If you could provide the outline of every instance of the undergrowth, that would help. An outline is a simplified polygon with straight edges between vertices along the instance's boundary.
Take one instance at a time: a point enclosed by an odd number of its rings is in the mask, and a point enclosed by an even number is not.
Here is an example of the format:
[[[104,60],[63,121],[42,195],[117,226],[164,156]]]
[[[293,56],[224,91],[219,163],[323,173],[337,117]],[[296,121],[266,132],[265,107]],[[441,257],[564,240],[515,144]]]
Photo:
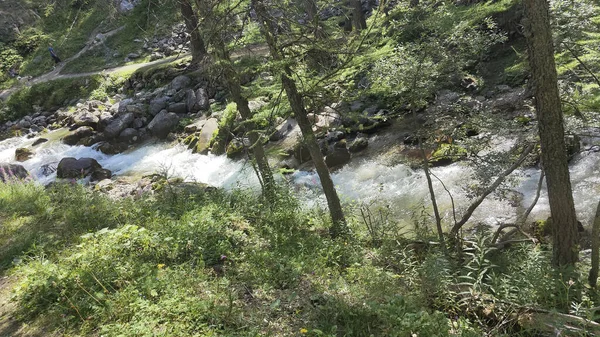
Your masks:
[[[357,221],[352,225],[356,232],[353,239],[332,240],[326,235],[327,217],[300,208],[297,200],[282,190],[277,204],[269,207],[258,197],[248,192],[210,190],[194,195],[183,195],[170,188],[148,198],[114,200],[78,185],[58,184],[46,189],[34,184],[0,184],[0,218],[5,223],[0,234],[0,266],[18,280],[14,295],[20,320],[34,324],[42,317],[56,325],[45,328],[74,335],[133,336],[300,336],[427,336],[536,335],[536,331],[524,329],[515,317],[531,307],[573,312],[573,304],[581,312],[594,305],[589,291],[583,290],[578,279],[557,282],[545,247],[517,246],[503,252],[488,247],[489,236],[484,234],[465,244],[464,254],[445,255],[437,248],[403,238],[392,230],[379,232],[375,241],[367,228]],[[368,227],[390,226],[374,218]]]

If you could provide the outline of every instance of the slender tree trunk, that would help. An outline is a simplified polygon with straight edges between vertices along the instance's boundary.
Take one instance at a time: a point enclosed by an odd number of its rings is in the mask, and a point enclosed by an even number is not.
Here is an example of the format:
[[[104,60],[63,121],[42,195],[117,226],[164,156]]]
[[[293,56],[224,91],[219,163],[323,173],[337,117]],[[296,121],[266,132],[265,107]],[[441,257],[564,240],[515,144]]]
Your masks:
[[[180,10],[184,20],[186,27],[186,29],[190,35],[190,40],[192,55],[192,64],[197,64],[203,59],[207,52],[204,41],[200,33],[199,28],[199,23],[198,18],[191,4],[190,0],[178,0],[180,6]]]
[[[253,115],[249,107],[248,101],[242,93],[242,88],[240,83],[239,76],[232,63],[229,52],[223,40],[222,41],[217,33],[215,40],[210,43],[214,46],[215,53],[221,62],[223,75],[226,85],[233,99],[241,116],[244,121],[250,121]],[[259,176],[265,197],[272,203],[275,198],[275,181],[266,155],[264,149],[261,137],[250,125],[245,126],[250,142],[254,160],[256,161]],[[209,15],[213,15],[209,11]]]
[[[350,0],[350,3],[352,7],[352,17],[353,25],[354,29],[358,32],[367,28],[366,20],[365,15],[362,9],[362,7],[361,0]]]
[[[588,282],[592,288],[595,288],[597,284],[599,263],[600,263],[600,208],[600,201],[597,207],[592,230],[592,236],[591,241],[592,245],[591,260],[591,267],[588,278]]]
[[[526,18],[526,36],[535,97],[541,144],[542,159],[546,176],[549,201],[553,225],[553,263],[558,266],[574,265],[578,259],[577,245],[578,241],[577,221],[572,193],[564,136],[563,118],[557,82],[557,75],[554,57],[554,52],[547,0],[523,0]]]
[[[291,78],[293,73],[288,65],[284,65],[281,75],[282,84],[288,98],[291,107],[303,135],[305,144],[308,148],[310,154],[321,182],[327,201],[332,222],[332,226],[330,229],[330,235],[334,238],[344,234],[347,230],[346,223],[340,200],[330,175],[329,169],[326,164],[308,118],[302,97],[298,91],[295,81]],[[262,32],[269,47],[271,56],[277,61],[284,60],[278,48],[266,10],[258,0],[252,1],[262,26]]]
[[[312,26],[314,36],[318,39],[322,39],[326,37],[326,34],[322,26],[318,12],[318,9],[316,4],[316,0],[304,0],[305,8],[307,14],[308,20]]]

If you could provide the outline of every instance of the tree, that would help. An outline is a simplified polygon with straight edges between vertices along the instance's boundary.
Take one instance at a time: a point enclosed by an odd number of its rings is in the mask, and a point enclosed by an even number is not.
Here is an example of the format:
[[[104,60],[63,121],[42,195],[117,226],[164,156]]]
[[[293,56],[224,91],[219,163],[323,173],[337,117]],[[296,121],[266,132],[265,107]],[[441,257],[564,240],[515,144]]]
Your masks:
[[[337,237],[343,234],[346,230],[346,222],[340,200],[332,180],[331,176],[320,149],[305,107],[302,96],[299,91],[293,78],[293,74],[290,64],[285,62],[275,32],[275,24],[269,14],[267,9],[261,0],[252,0],[252,4],[256,12],[262,28],[262,33],[269,47],[270,53],[273,59],[280,67],[280,76],[282,84],[288,98],[292,110],[300,128],[306,145],[314,164],[326,197],[332,222],[330,233],[333,238]]]
[[[348,12],[345,23],[345,31],[351,31],[353,27],[357,32],[359,32],[367,27],[365,15],[362,9],[362,5],[361,0],[348,0],[347,4]]]
[[[578,259],[577,243],[578,239],[577,222],[571,186],[564,135],[563,117],[557,81],[557,75],[554,57],[554,50],[549,15],[549,7],[546,0],[523,0],[526,18],[526,36],[535,100],[535,105],[538,117],[539,130],[543,167],[546,177],[553,227],[553,263],[557,266],[564,266],[573,265]]]
[[[184,20],[186,27],[186,29],[190,35],[190,41],[192,56],[192,65],[198,64],[204,57],[207,53],[205,44],[203,39],[199,30],[199,25],[198,18],[191,4],[190,0],[178,0],[180,8],[180,11]]]
[[[230,51],[227,45],[228,35],[228,28],[235,27],[231,23],[233,19],[231,16],[235,8],[239,7],[243,2],[228,2],[205,0],[196,0],[197,7],[202,9],[200,16],[203,20],[204,25],[211,28],[207,39],[211,45],[223,78],[225,85],[230,93],[245,124],[245,129],[251,144],[252,153],[252,157],[256,162],[257,172],[264,194],[268,200],[273,201],[275,194],[275,181],[264,150],[262,136],[253,126],[251,122],[253,115],[249,107],[248,100],[243,94],[239,73],[236,70],[230,56]]]

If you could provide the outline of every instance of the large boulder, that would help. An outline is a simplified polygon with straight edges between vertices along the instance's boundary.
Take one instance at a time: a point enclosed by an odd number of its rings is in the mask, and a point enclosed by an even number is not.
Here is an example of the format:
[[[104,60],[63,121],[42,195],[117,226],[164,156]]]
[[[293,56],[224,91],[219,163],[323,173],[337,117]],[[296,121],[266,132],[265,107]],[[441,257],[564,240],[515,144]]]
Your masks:
[[[82,111],[73,117],[73,123],[77,126],[79,127],[84,126],[89,126],[95,128],[99,122],[99,118],[93,113],[86,110],[82,110]]]
[[[132,143],[138,140],[139,136],[139,131],[133,128],[128,128],[124,130],[123,130],[119,136],[119,141],[127,143]]]
[[[208,93],[207,92],[204,88],[199,88],[198,90],[197,88],[195,95],[196,99],[196,103],[198,110],[203,111],[209,110],[210,106],[210,102]]]
[[[28,178],[29,174],[26,169],[22,166],[17,164],[0,163],[0,182],[7,182],[15,180],[24,180]]]
[[[116,137],[120,135],[120,133],[124,130],[133,122],[135,118],[134,113],[127,113],[115,119],[107,125],[104,130],[104,134],[107,139],[111,139]]]
[[[152,99],[149,104],[149,113],[153,116],[157,115],[158,113],[167,107],[167,104],[169,100],[169,98],[165,96],[163,96]]]
[[[177,126],[179,121],[179,117],[174,113],[168,113],[165,109],[155,116],[148,126],[148,130],[156,137],[161,139],[165,139],[169,133]]]
[[[82,126],[77,129],[66,136],[62,139],[63,143],[67,144],[68,145],[75,145],[81,140],[92,135],[94,131],[90,126]]]
[[[57,169],[57,178],[70,179],[79,179],[91,176],[93,180],[100,180],[110,178],[111,174],[110,170],[103,169],[101,165],[93,158],[85,158],[77,159],[70,157],[62,159],[59,163]]]
[[[186,103],[181,102],[179,103],[173,103],[168,106],[167,111],[170,112],[177,114],[184,114],[188,112],[187,106]]]
[[[204,154],[208,153],[210,142],[214,133],[218,130],[218,121],[214,118],[209,118],[205,123],[202,128],[198,137],[198,140],[194,148],[194,152]]]
[[[350,161],[351,157],[350,153],[346,147],[346,143],[343,139],[343,141],[336,143],[332,152],[326,156],[325,161],[329,168],[336,168],[344,165]]]
[[[185,75],[181,75],[174,78],[171,83],[171,88],[175,90],[179,90],[188,87],[191,83],[191,79]]]

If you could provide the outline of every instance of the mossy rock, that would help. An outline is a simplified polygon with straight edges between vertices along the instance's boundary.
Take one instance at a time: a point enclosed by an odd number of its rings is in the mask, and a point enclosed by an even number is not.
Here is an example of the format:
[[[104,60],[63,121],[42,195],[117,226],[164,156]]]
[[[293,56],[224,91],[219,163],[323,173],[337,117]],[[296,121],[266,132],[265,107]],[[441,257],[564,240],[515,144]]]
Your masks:
[[[240,156],[243,152],[244,147],[242,142],[237,140],[234,140],[229,143],[227,147],[226,154],[228,158],[235,158]]]
[[[432,167],[449,165],[453,163],[466,158],[468,153],[466,149],[460,146],[453,144],[440,144],[438,148],[433,152],[429,161]]]

